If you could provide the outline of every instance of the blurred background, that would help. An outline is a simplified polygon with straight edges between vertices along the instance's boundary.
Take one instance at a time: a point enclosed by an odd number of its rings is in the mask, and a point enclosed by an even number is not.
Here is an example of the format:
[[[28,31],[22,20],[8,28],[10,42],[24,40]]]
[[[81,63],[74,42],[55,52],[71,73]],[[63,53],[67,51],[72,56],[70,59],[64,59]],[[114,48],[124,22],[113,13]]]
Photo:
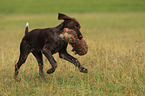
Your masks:
[[[0,14],[35,14],[48,13],[46,14],[53,13],[63,12],[66,13],[78,13],[103,12],[144,12],[145,10],[145,0],[108,0],[110,1],[106,0],[0,0]]]
[[[145,68],[145,0],[0,0],[0,96],[145,96],[145,76],[144,72]],[[20,43],[24,35],[25,25],[28,21],[30,26],[28,31],[38,28],[43,28],[54,27],[64,21],[58,20],[57,17],[59,12],[67,14],[68,16],[76,18],[79,22],[81,26],[81,32],[89,47],[88,53],[84,56],[78,56],[71,52],[72,47],[68,45],[68,52],[79,60],[82,65],[89,70],[89,73],[85,74],[80,73],[78,69],[72,64],[64,60],[60,59],[58,54],[53,55],[57,62],[58,62],[58,66],[56,72],[49,75],[45,72],[51,67],[48,61],[44,55],[44,71],[48,82],[44,83],[38,73],[38,68],[36,60],[32,54],[29,55],[27,60],[20,70],[19,79],[20,77],[21,82],[14,82],[13,76],[14,74],[14,66],[18,60],[19,54],[19,49]]]

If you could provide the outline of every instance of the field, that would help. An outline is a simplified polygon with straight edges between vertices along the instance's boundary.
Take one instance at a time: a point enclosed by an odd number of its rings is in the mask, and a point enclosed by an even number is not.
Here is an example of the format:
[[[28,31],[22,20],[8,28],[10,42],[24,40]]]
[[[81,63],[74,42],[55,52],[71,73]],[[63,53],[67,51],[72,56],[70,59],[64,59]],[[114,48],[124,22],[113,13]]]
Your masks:
[[[144,1],[140,2],[138,0],[134,0],[130,5],[129,0],[124,4],[126,2],[123,1],[119,3],[115,2],[115,0],[111,0],[110,6],[108,3],[102,3],[106,0],[99,1],[98,4],[100,6],[96,13],[95,9],[98,8],[91,7],[91,4],[95,6],[94,0],[89,6],[85,7],[87,11],[83,11],[83,6],[78,10],[74,9],[80,5],[77,5],[70,10],[65,9],[71,5],[69,4],[76,4],[73,2],[69,2],[62,10],[58,10],[62,5],[64,1],[59,4],[57,3],[60,7],[49,9],[53,6],[54,2],[50,2],[50,7],[47,8],[50,10],[43,10],[44,6],[42,9],[43,11],[39,13],[40,9],[36,11],[35,8],[27,11],[29,9],[22,8],[19,9],[17,5],[22,7],[20,1],[14,0],[16,6],[8,5],[13,2],[11,2],[6,6],[0,6],[0,96],[144,96],[145,94],[145,28],[145,8],[143,5]],[[64,12],[70,16],[76,18],[80,23],[82,27],[81,31],[89,47],[88,55],[82,56],[75,55],[71,51],[71,46],[68,46],[68,52],[74,56],[80,61],[83,66],[87,68],[89,72],[86,74],[80,73],[78,69],[72,64],[66,61],[59,58],[58,54],[55,54],[54,56],[58,64],[56,72],[50,75],[45,72],[50,68],[50,64],[44,56],[44,71],[48,81],[44,83],[38,73],[38,65],[36,59],[30,54],[25,64],[21,67],[19,76],[20,82],[16,82],[13,78],[14,74],[14,66],[18,60],[19,54],[19,45],[23,36],[26,22],[29,22],[30,26],[29,30],[36,28],[54,27],[62,22],[57,20],[57,12],[59,11]],[[0,3],[2,5],[6,4],[6,0],[1,0]],[[115,4],[120,5],[114,8],[116,9],[109,8]],[[32,6],[34,7],[40,3],[42,5],[39,0]],[[29,2],[28,0],[25,0],[24,5]],[[108,4],[104,8],[102,4]],[[123,12],[125,9],[126,8],[126,12]],[[28,8],[31,6],[28,4]],[[124,8],[120,7],[124,5]],[[46,5],[49,3],[47,1]],[[22,10],[23,12],[19,11]]]

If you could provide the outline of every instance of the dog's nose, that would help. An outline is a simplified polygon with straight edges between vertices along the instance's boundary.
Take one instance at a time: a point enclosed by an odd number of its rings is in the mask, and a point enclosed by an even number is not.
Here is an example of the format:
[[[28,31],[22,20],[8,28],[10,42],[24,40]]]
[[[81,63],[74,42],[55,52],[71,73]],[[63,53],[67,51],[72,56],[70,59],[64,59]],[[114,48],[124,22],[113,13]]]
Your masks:
[[[82,34],[81,36],[80,34],[78,38],[81,40],[83,38]]]

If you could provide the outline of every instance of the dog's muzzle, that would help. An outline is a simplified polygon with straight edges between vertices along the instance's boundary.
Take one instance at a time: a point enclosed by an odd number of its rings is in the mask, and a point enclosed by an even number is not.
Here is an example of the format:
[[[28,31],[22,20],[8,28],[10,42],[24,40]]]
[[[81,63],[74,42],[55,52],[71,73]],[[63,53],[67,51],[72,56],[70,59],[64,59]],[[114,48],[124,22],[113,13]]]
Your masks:
[[[78,39],[80,39],[80,41],[83,37],[83,35],[81,33],[79,28],[77,28],[76,33],[77,31]]]

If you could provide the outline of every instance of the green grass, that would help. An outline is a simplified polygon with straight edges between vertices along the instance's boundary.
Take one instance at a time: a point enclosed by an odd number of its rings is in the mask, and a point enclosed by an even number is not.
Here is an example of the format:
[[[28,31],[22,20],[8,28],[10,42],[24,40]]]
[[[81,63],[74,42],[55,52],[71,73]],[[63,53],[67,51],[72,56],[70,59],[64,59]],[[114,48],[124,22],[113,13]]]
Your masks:
[[[61,21],[57,21],[57,14],[52,13],[50,14],[29,14],[25,15],[23,14],[19,15],[11,14],[7,15],[3,14],[0,15],[0,71],[0,95],[9,96],[47,96],[100,96],[144,96],[145,94],[145,37],[145,13],[131,12],[133,13],[125,13],[125,14],[120,12],[116,13],[82,13],[84,14],[74,13],[68,15],[77,18],[80,23],[82,27],[82,33],[84,36],[84,38],[88,44],[89,48],[88,54],[84,56],[75,55],[71,52],[70,52],[71,48],[69,45],[68,49],[69,53],[76,57],[81,63],[85,67],[90,71],[86,74],[80,73],[78,69],[72,64],[66,61],[59,58],[58,54],[54,55],[55,58],[58,63],[58,67],[55,73],[49,75],[45,73],[48,81],[44,83],[38,73],[38,68],[37,63],[34,57],[30,54],[25,64],[21,67],[19,77],[22,82],[15,82],[13,78],[14,72],[14,66],[18,59],[19,55],[19,45],[21,40],[24,35],[24,27],[27,20],[30,24],[30,30],[37,28],[43,28],[58,25]],[[44,73],[51,66],[44,56]]]
[[[110,1],[106,0],[68,0],[70,1],[62,0],[0,0],[0,13],[3,14],[40,14],[45,13],[45,14],[62,12],[69,13],[78,12],[76,13],[97,12],[144,12],[145,10],[145,0],[108,0]]]
[[[70,1],[62,0],[7,0],[0,0],[0,96],[40,96],[144,96],[145,94],[145,51],[145,5],[145,0],[78,0],[72,0]],[[57,20],[57,13],[59,12],[66,13],[72,17],[77,18],[80,23],[82,27],[82,33],[89,47],[88,55],[82,56],[74,55],[71,51],[72,47],[68,46],[69,53],[76,57],[81,63],[85,67],[90,71],[86,74],[80,73],[78,69],[72,64],[66,61],[59,58],[58,54],[53,55],[58,63],[58,67],[55,73],[49,75],[45,73],[48,81],[44,83],[38,73],[38,67],[37,62],[34,57],[30,54],[25,64],[21,67],[20,71],[19,78],[22,82],[15,82],[13,78],[14,72],[14,66],[18,60],[19,54],[19,45],[24,34],[24,29],[26,22],[30,22],[30,30],[37,28],[43,28],[56,26],[62,22]],[[50,68],[50,64],[44,56],[44,73]]]

